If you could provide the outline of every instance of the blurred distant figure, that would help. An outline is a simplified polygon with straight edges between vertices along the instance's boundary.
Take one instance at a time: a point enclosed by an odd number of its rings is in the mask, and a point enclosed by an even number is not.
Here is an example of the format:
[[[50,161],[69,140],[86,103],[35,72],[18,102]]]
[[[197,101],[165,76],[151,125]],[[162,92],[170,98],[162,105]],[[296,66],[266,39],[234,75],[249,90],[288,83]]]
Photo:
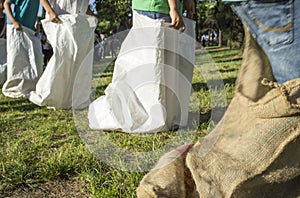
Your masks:
[[[118,57],[117,56],[117,54],[120,47],[120,42],[118,38],[117,39],[116,35],[112,35],[110,42],[110,46],[111,54],[112,58]]]

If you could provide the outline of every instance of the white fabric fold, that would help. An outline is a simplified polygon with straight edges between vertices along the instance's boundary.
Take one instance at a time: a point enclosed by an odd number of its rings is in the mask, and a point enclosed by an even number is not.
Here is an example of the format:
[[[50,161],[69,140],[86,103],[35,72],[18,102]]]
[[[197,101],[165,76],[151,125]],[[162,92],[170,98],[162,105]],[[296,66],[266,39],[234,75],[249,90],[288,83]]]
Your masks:
[[[10,97],[14,98],[28,96],[29,92],[35,89],[35,86],[42,72],[42,54],[41,43],[39,39],[35,36],[35,32],[32,30],[23,26],[22,31],[18,31],[14,29],[12,25],[7,25],[7,79],[3,86],[2,91],[4,95]]]
[[[184,33],[166,27],[163,20],[154,20],[134,12],[133,26],[123,43],[115,64],[112,82],[108,86],[105,91],[105,95],[98,98],[89,105],[89,111],[88,116],[90,128],[101,130],[119,130],[130,133],[150,133],[169,130],[174,127],[187,125],[187,121],[189,101],[191,92],[191,83],[193,71],[195,42],[194,37],[195,23],[189,19],[185,19],[186,29]]]
[[[51,22],[47,19],[41,20],[48,39],[53,48],[53,55],[48,64],[44,72],[36,86],[36,90],[30,93],[30,101],[40,106],[48,106],[49,108],[60,109],[70,109],[72,106],[72,102],[74,108],[80,108],[89,104],[90,100],[92,73],[94,32],[97,24],[97,19],[94,17],[82,14],[65,14],[59,16],[61,23],[57,24]],[[76,78],[80,79],[79,83],[74,84]],[[72,98],[73,94],[74,101]]]

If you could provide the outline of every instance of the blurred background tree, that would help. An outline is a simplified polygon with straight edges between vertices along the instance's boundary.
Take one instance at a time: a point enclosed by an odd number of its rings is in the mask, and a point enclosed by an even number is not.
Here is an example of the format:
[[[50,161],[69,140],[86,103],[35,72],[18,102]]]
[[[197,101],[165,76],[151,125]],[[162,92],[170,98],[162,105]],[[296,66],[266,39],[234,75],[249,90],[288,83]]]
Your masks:
[[[98,24],[97,31],[99,31],[105,34],[110,34],[108,33],[113,32],[115,33],[119,29],[121,25],[125,23],[126,26],[128,19],[132,18],[131,17],[131,0],[95,0],[95,2],[98,18],[100,19]]]
[[[227,46],[231,48],[239,48],[243,46],[244,35],[241,21],[239,19],[231,9],[231,4],[223,3],[222,0],[195,0],[195,12],[194,19],[196,22],[196,39],[204,46],[219,46],[217,47]],[[131,0],[95,0],[94,5],[100,20],[96,31],[106,34],[106,35],[131,28],[131,18],[132,14],[131,7]]]

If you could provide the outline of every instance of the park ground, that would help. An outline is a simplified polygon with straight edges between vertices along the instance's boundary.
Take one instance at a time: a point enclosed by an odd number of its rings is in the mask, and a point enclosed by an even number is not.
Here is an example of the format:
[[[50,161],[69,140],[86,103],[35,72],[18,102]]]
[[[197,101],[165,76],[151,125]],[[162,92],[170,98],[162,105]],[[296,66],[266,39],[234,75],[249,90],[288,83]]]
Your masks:
[[[133,172],[123,171],[107,165],[90,153],[80,138],[74,122],[72,110],[50,110],[45,107],[39,107],[31,103],[26,98],[13,99],[5,97],[0,93],[0,198],[5,197],[39,198],[44,197],[114,197],[135,197],[135,189],[146,172]],[[233,95],[237,73],[242,62],[241,49],[211,48],[207,50],[218,69],[224,84],[226,103],[220,108],[226,108]],[[209,132],[208,127],[211,121],[210,114],[213,107],[211,103],[210,94],[204,79],[199,72],[195,69],[192,83],[193,91],[191,98],[190,112],[200,114],[200,122],[195,132],[196,136],[193,142],[202,137]],[[158,148],[174,136],[171,131],[160,133],[141,141],[140,137],[133,137],[129,134],[112,132],[106,134],[115,144],[128,149],[145,151]],[[100,91],[102,93],[106,85],[111,81],[112,71],[108,70],[103,78],[105,82]],[[201,63],[201,52],[197,51],[196,56],[196,65]],[[200,111],[195,107],[200,103]]]

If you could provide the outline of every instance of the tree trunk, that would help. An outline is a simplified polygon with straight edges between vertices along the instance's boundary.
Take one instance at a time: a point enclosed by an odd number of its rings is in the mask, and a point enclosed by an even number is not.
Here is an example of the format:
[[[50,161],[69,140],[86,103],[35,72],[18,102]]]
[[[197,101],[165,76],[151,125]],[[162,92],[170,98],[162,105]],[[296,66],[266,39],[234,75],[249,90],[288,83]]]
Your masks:
[[[218,38],[218,47],[222,47],[222,33],[221,29],[219,29]]]

